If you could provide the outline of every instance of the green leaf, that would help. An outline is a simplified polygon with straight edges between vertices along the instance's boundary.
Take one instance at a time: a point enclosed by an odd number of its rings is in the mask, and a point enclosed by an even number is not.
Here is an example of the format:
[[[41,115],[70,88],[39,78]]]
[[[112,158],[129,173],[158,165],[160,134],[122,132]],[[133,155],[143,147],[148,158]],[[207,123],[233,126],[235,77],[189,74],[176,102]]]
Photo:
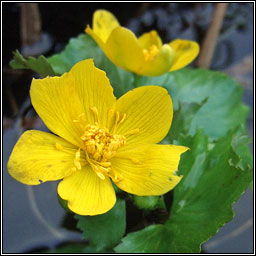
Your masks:
[[[173,142],[181,133],[186,134],[188,133],[191,126],[191,122],[192,122],[195,116],[202,106],[206,103],[208,98],[206,98],[203,102],[199,103],[183,103],[179,102],[179,106],[177,110],[175,110],[173,115],[173,119],[170,131],[169,130],[168,137],[166,143],[168,144]]]
[[[248,187],[252,179],[252,168],[241,169],[237,164],[239,157],[232,147],[232,139],[235,132],[230,132],[224,137],[219,139],[214,146],[208,143],[208,138],[203,131],[197,131],[194,136],[189,136],[181,135],[176,142],[181,145],[185,145],[192,149],[182,155],[179,168],[183,178],[174,191],[173,203],[168,221],[162,225],[156,225],[150,226],[140,231],[128,234],[114,250],[119,253],[155,253],[159,252],[166,253],[200,253],[201,244],[217,233],[218,229],[226,223],[232,220],[233,216],[232,205]],[[147,238],[143,242],[143,236]]]
[[[232,135],[231,131],[227,136],[220,139],[212,149],[208,150],[206,142],[206,136],[201,133],[196,134],[191,142],[191,137],[187,139],[184,138],[179,141],[181,144],[189,142],[188,146],[192,149],[182,158],[179,168],[184,176],[174,193],[174,201],[172,207],[171,216],[166,225],[172,237],[171,245],[176,248],[174,252],[199,252],[201,243],[208,240],[212,236],[216,234],[219,228],[227,222],[231,221],[233,217],[232,205],[241,195],[247,188],[252,178],[252,170],[248,168],[244,170],[236,166],[230,165],[230,162],[236,163],[238,157],[231,147]],[[189,239],[181,241],[184,236]]]
[[[52,250],[49,250],[42,253],[53,253],[57,254],[65,253],[69,254],[78,253],[96,253],[96,252],[95,248],[92,247],[85,244],[75,243],[74,244],[70,244],[64,245]]]
[[[232,141],[232,145],[234,150],[239,157],[240,158],[239,165],[240,168],[245,169],[249,166],[251,168],[253,168],[253,158],[249,145],[251,142],[251,140],[246,134],[244,127],[238,127],[240,128],[233,136]]]
[[[193,117],[191,115],[191,110],[187,108],[189,114],[183,113],[184,123],[189,122],[189,134],[194,135],[197,129],[203,129],[205,133],[209,136],[211,140],[217,139],[227,134],[230,129],[232,129],[240,124],[244,124],[249,111],[249,108],[243,104],[241,100],[242,92],[242,87],[240,86],[226,75],[220,72],[217,72],[204,69],[196,69],[192,70],[184,68],[178,71],[168,73],[159,77],[144,77],[143,84],[153,84],[162,86],[166,88],[170,94],[173,100],[174,110],[179,110],[179,103],[182,106],[186,104],[202,104],[207,98],[207,100],[195,113]]]
[[[46,58],[42,55],[37,58],[32,57],[28,57],[28,59],[26,59],[20,54],[18,50],[15,51],[17,52],[13,52],[14,55],[13,60],[10,61],[10,66],[14,69],[30,69],[43,76],[54,76],[55,74],[52,67]]]
[[[160,224],[155,224],[157,225],[152,225],[145,228],[144,229],[137,232],[129,233],[123,240],[122,238],[122,243],[115,247],[115,251],[118,253],[167,253],[168,251],[168,243],[164,242],[165,240],[166,242],[166,237],[164,225]]]
[[[125,201],[118,199],[114,207],[110,211],[106,213],[101,215],[91,216],[84,216],[76,215],[75,218],[79,220],[77,226],[83,233],[83,239],[88,239],[91,246],[95,247],[97,252],[100,252],[104,250],[113,248],[114,245],[118,243],[125,232],[126,224]]]
[[[116,66],[105,56],[103,52],[89,35],[82,34],[75,38],[71,39],[66,47],[61,53],[51,56],[48,60],[57,74],[61,75],[71,69],[73,65],[82,60],[90,58],[93,58],[96,66],[97,67],[103,70],[107,73],[107,76],[110,80],[111,84],[114,89],[115,96],[119,97],[128,91],[134,88],[133,86],[134,76],[129,72],[125,71],[120,68]]]

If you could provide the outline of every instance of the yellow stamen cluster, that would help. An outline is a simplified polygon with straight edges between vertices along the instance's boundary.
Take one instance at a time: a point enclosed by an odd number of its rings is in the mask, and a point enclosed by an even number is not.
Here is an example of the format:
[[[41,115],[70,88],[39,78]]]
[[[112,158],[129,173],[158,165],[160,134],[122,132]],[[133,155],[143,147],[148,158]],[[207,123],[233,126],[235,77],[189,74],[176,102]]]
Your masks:
[[[108,114],[107,127],[109,127],[112,119],[114,116],[114,122],[110,133],[109,129],[100,124],[98,109],[95,107],[91,107],[90,110],[91,110],[95,120],[94,124],[86,124],[84,118],[84,114],[81,114],[78,119],[73,121],[83,127],[84,131],[81,137],[82,143],[81,149],[83,150],[85,157],[86,162],[89,163],[92,168],[95,172],[101,179],[105,179],[105,175],[109,176],[117,183],[122,177],[116,173],[111,165],[110,159],[114,157],[118,149],[123,146],[126,142],[126,137],[122,135],[115,134],[117,129],[121,123],[123,123],[126,117],[126,114],[121,114],[111,109]],[[77,169],[81,169],[81,160],[80,148],[76,153],[74,161],[75,166]]]
[[[159,52],[159,48],[154,44],[152,45],[147,49],[143,49],[143,52],[145,61],[153,60],[158,53]]]
[[[99,127],[97,121],[94,125],[87,125],[84,134],[80,137],[83,141],[85,154],[86,154],[86,158],[92,168],[95,172],[101,179],[105,179],[105,175],[107,175],[113,179],[116,182],[120,181],[122,177],[116,173],[114,171],[109,161],[116,153],[118,149],[124,145],[126,141],[125,137],[121,135],[113,134],[109,133],[107,128],[103,128]]]
[[[87,125],[85,133],[80,137],[83,141],[84,145],[84,150],[86,154],[87,161],[88,161],[92,168],[101,179],[105,179],[105,175],[107,175],[117,182],[121,178],[116,174],[115,174],[111,166],[111,162],[107,161],[116,155],[117,150],[125,144],[126,140],[124,136],[109,133],[106,128],[102,128],[96,125]]]
[[[120,135],[116,134],[117,129],[124,121],[126,117],[125,113],[116,112],[112,109],[109,110],[107,121],[107,127],[109,127],[112,119],[114,116],[112,127],[110,133],[109,129],[101,125],[100,124],[99,115],[98,111],[96,107],[91,107],[90,110],[91,110],[95,120],[94,124],[86,124],[84,117],[84,114],[79,115],[77,120],[73,120],[74,123],[78,123],[84,131],[81,137],[80,137],[82,141],[81,146],[75,154],[74,161],[74,169],[81,170],[83,165],[89,164],[98,176],[99,178],[104,179],[106,175],[112,178],[113,182],[117,182],[122,179],[122,175],[118,174],[113,168],[109,160],[115,156],[119,148],[125,145],[126,141],[126,137],[139,133],[139,129],[134,129],[124,135]],[[70,151],[57,143],[56,144],[56,148],[63,151]]]
[[[108,129],[101,128],[95,125],[87,125],[85,133],[81,136],[81,138],[84,142],[85,150],[87,153],[89,158],[97,161],[98,162],[105,162],[113,157],[118,149],[125,144],[126,139],[124,136],[120,135],[111,134],[106,130]]]

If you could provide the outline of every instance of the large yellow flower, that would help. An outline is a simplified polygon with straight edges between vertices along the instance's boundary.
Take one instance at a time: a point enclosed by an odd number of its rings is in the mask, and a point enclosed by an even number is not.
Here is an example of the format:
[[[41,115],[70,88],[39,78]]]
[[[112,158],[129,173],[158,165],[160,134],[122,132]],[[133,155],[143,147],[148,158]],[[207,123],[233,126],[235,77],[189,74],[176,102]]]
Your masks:
[[[162,42],[156,31],[145,33],[137,39],[133,32],[119,25],[119,23],[112,13],[105,10],[97,10],[94,14],[92,28],[88,25],[85,31],[94,39],[104,52],[109,59],[116,65],[124,69],[135,73],[139,75],[158,76],[170,71],[172,71],[180,69],[187,65],[195,59],[199,52],[199,46],[196,42],[187,40],[177,39],[167,44],[162,44]]]
[[[24,132],[15,146],[8,162],[8,170],[11,176],[17,180],[28,185],[36,185],[42,182],[63,179],[58,186],[58,193],[61,198],[68,201],[68,207],[74,212],[81,215],[92,215],[101,214],[111,209],[117,200],[111,180],[121,189],[130,193],[143,196],[160,195],[174,188],[181,178],[176,173],[181,153],[185,152],[188,148],[183,146],[167,145],[157,145],[166,135],[170,127],[173,113],[171,98],[166,90],[157,86],[146,86],[137,88],[127,93],[117,100],[113,94],[113,90],[105,73],[94,66],[93,59],[78,62],[71,70],[60,77],[49,77],[42,79],[33,79],[30,91],[32,104],[41,118],[47,126],[55,135],[40,131],[32,130]]]

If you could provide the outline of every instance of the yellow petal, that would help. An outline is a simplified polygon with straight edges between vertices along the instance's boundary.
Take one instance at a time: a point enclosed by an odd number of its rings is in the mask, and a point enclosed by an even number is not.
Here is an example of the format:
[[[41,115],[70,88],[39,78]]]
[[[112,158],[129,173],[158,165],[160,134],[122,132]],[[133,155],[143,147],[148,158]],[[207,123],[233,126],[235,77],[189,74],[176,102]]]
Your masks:
[[[159,48],[162,46],[162,41],[157,32],[158,31],[153,30],[152,31],[145,33],[138,38],[139,43],[142,47],[143,48],[148,49],[150,46],[155,45]]]
[[[119,149],[121,150],[129,145],[139,144],[146,143],[156,143],[160,141],[165,137],[169,130],[171,125],[173,113],[172,101],[170,96],[167,90],[161,87],[157,86],[142,86],[130,91],[118,99],[116,103],[116,108],[119,113],[126,113],[126,118],[122,124],[119,127],[116,133],[121,135],[125,135],[127,139],[126,146]],[[135,129],[139,129],[139,132],[136,134],[126,136],[130,132]]]
[[[93,18],[93,30],[96,35],[105,43],[109,37],[114,28],[120,26],[118,21],[112,13],[108,11],[104,10],[98,10],[94,13]]]
[[[112,208],[115,204],[116,200],[115,192],[111,183],[111,182],[107,176],[104,180],[98,177],[96,173],[93,171],[89,165],[87,165],[80,170],[74,173],[70,176],[65,178],[59,183],[58,188],[58,193],[63,200],[68,200],[68,207],[74,212],[80,215],[93,215],[102,214],[106,212]]]
[[[122,180],[115,184],[121,189],[129,193],[141,196],[148,196],[161,195],[172,189],[178,184],[182,177],[176,175],[180,159],[180,155],[189,148],[183,146],[169,145],[145,144],[147,145],[141,145],[129,151],[117,153],[116,157],[112,159],[112,166],[115,171],[122,176]]]
[[[126,70],[132,71],[134,72],[140,68],[144,62],[144,58],[142,48],[133,32],[123,27],[116,27],[112,32],[103,49],[104,52],[111,61],[118,66]]]
[[[196,42],[192,41],[185,40],[179,39],[177,39],[173,41],[168,44],[174,49],[175,53],[175,57],[174,62],[169,71],[172,71],[180,69],[184,67],[190,63],[196,58],[199,53],[199,46]]]
[[[36,111],[46,125],[51,131],[65,139],[74,145],[81,146],[81,141],[80,137],[84,131],[80,123],[75,123],[74,120],[78,120],[83,114],[85,122],[94,124],[95,120],[95,116],[90,108],[95,107],[98,109],[99,114],[99,118],[103,124],[105,124],[108,111],[115,101],[113,90],[105,73],[94,66],[92,58],[80,62],[73,66],[69,73],[67,73],[60,77],[49,77],[42,79],[33,79],[30,91],[31,99],[33,105]]]
[[[108,29],[104,27],[104,30],[96,29],[92,29],[88,25],[85,31],[94,39],[105,54],[114,64],[124,69],[135,73],[140,75],[157,76],[161,75],[169,71],[174,59],[174,52],[172,48],[168,45],[162,46],[162,42],[156,31],[152,31],[144,34],[138,39],[133,32],[127,29],[116,24],[117,25],[111,25]],[[158,48],[158,54],[148,61],[145,58],[143,51],[148,48],[153,45]],[[99,26],[103,29],[103,24]],[[100,17],[100,14],[96,15]],[[107,16],[112,14],[108,14]]]
[[[83,109],[76,92],[74,89],[75,87],[75,82],[73,78],[70,74],[67,73],[60,77],[49,77],[42,79],[33,79],[31,84],[30,93],[32,104],[38,114],[45,124],[51,131],[65,139],[71,143],[78,146],[80,145],[79,131],[79,127],[76,126],[73,121],[78,118],[79,114],[83,113]]]
[[[105,44],[99,36],[91,29],[89,25],[88,24],[85,30],[85,32],[91,36],[96,42],[106,55],[105,50]]]
[[[20,137],[13,150],[9,159],[7,167],[10,175],[15,179],[25,184],[32,185],[36,185],[42,182],[61,179],[69,175],[74,172],[74,159],[77,149],[73,145],[54,135],[48,133],[35,130],[27,131]],[[56,146],[56,142],[66,148],[65,152],[57,149]]]
[[[116,65],[124,69],[139,75],[154,76],[159,76],[169,71],[180,69],[187,65],[196,58],[199,52],[199,46],[196,42],[178,39],[171,42],[171,43],[163,45],[161,39],[156,31],[145,33],[137,39],[133,32],[128,29],[121,27],[115,16],[109,12],[104,10],[95,11],[93,18],[93,29],[91,29],[89,25],[85,30],[96,42],[110,60]],[[153,51],[153,56],[146,51],[150,51],[150,47],[155,47],[158,49]]]
[[[72,68],[70,72],[73,76],[75,80],[75,89],[78,95],[83,107],[86,121],[91,124],[94,124],[95,120],[95,116],[91,110],[95,106],[98,111],[99,119],[102,125],[106,126],[107,116],[109,110],[116,101],[116,99],[113,93],[113,89],[107,77],[105,72],[95,67],[92,59],[88,59],[78,63]]]
[[[142,42],[144,43],[145,39],[142,38],[140,43],[136,37],[133,32],[123,27],[116,27],[112,32],[107,41],[105,45],[96,35],[92,33],[91,34],[96,41],[102,49],[108,58],[116,65],[124,69],[135,73],[140,75],[157,76],[169,71],[174,59],[174,52],[172,48],[168,45],[164,45],[160,47],[158,54],[151,61],[146,61],[143,52]],[[160,39],[155,36],[150,43],[154,41],[159,45],[161,45]],[[88,28],[87,32],[91,33]],[[146,38],[147,36],[143,37]]]

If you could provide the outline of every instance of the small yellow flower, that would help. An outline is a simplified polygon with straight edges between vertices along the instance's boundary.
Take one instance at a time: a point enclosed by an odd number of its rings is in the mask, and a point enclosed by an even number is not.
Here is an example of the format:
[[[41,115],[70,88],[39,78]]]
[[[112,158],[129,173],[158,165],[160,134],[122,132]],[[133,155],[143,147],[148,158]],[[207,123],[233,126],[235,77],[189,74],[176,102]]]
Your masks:
[[[89,24],[85,30],[97,43],[104,52],[107,57],[116,65],[124,69],[135,73],[139,75],[158,76],[170,71],[178,70],[186,66],[196,58],[199,52],[199,46],[196,42],[187,40],[177,39],[167,44],[162,44],[161,39],[156,31],[152,31],[144,34],[137,39],[133,32],[119,25],[119,23],[112,13],[105,10],[98,10],[94,13],[92,28],[91,30]]]
[[[30,91],[31,100],[35,109],[48,128],[57,135],[35,130],[25,131],[16,144],[8,162],[8,170],[11,176],[20,182],[30,185],[35,185],[48,181],[63,179],[58,186],[58,193],[61,198],[68,201],[68,207],[74,212],[81,215],[95,215],[104,213],[112,208],[117,200],[111,180],[121,189],[130,193],[143,196],[160,195],[174,188],[182,177],[176,175],[181,153],[185,152],[188,148],[183,146],[167,145],[160,145],[156,144],[165,137],[170,127],[173,113],[171,98],[166,90],[157,86],[146,86],[137,88],[127,93],[117,100],[113,94],[113,90],[105,73],[94,66],[93,59],[78,62],[71,70],[60,77],[49,77],[42,79],[33,79]]]

